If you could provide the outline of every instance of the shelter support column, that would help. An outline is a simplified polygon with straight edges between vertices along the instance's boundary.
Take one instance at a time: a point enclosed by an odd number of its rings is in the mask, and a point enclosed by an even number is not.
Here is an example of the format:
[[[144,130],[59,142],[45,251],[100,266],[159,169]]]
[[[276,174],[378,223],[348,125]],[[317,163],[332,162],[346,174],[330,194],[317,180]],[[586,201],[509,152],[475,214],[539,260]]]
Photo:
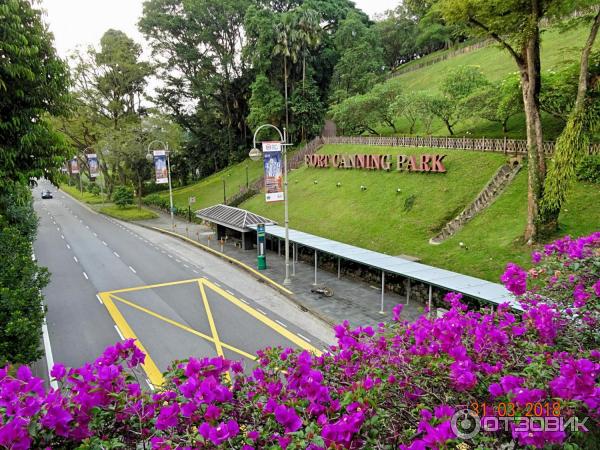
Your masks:
[[[380,314],[384,314],[384,305],[385,285],[385,273],[386,272],[382,271],[381,282],[381,301]]]
[[[314,255],[314,285],[317,285],[317,274],[318,256],[318,252],[315,248]]]
[[[406,293],[406,305],[408,305],[409,304],[410,296],[411,283],[410,278],[407,278],[407,282]]]
[[[339,280],[341,277],[341,259],[342,258],[338,257],[338,271],[337,276]]]
[[[432,315],[432,285],[429,285],[428,299],[428,303],[429,313],[430,317],[434,317]]]

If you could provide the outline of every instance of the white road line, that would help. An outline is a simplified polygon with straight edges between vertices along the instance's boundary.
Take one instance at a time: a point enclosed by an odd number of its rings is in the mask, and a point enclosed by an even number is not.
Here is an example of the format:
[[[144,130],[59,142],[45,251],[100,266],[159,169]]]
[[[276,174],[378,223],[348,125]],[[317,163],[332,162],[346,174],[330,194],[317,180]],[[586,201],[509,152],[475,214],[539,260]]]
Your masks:
[[[184,264],[182,265],[186,268],[188,268],[190,267],[186,264]]]
[[[63,239],[64,241],[64,238],[65,240],[64,235],[61,234],[61,239]]]
[[[178,263],[180,263],[182,262],[178,259],[176,259],[177,264]]]
[[[238,299],[246,304],[249,304],[249,302],[241,298]]]
[[[60,229],[61,228],[57,227],[57,231],[60,231]]]
[[[107,243],[104,241],[102,241],[103,245],[107,246]]]
[[[125,340],[124,337],[121,332],[117,326],[118,325],[114,325],[114,327],[116,331],[121,339],[121,340]]]
[[[137,273],[135,269],[131,266],[129,266],[129,268],[133,273]]]
[[[228,292],[230,294],[235,296],[235,294],[229,290],[226,290],[226,292]]]
[[[56,380],[55,381],[51,375],[52,368],[54,365],[54,361],[51,346],[47,324],[46,320],[45,318],[42,325],[43,337],[43,342],[45,355],[47,364],[48,374],[50,381],[51,388],[58,389],[58,384]]]
[[[97,233],[95,232],[93,233],[95,237],[98,237]]]
[[[300,333],[296,333],[299,337],[310,343],[311,341],[311,340],[304,336]]]
[[[161,249],[161,253],[166,254],[166,251],[162,250]]]
[[[73,260],[74,259],[77,264],[78,262],[78,260],[76,256],[73,256]]]
[[[150,389],[153,391],[155,390],[155,388],[148,378],[146,378],[146,381]]]
[[[86,227],[88,230],[90,228],[87,224]]]
[[[282,322],[278,320],[275,320],[277,323],[285,328],[288,328],[287,325]]]
[[[220,287],[222,286],[218,283],[214,281],[212,282],[219,287]]]
[[[100,304],[104,304],[103,303],[99,295],[96,295],[96,297],[100,303]]]
[[[68,249],[72,249],[71,248],[69,244],[66,244],[66,246]]]
[[[264,315],[267,315],[267,313],[262,310],[258,308],[256,308],[257,311]]]
[[[193,269],[192,270],[193,272],[197,274],[199,274],[199,272],[197,270]]]
[[[114,251],[113,250],[113,254],[117,257],[119,258],[120,257],[118,253]]]
[[[87,281],[89,278],[85,271],[84,270],[83,275]]]
[[[168,254],[168,257],[172,259],[174,257],[170,254]]]

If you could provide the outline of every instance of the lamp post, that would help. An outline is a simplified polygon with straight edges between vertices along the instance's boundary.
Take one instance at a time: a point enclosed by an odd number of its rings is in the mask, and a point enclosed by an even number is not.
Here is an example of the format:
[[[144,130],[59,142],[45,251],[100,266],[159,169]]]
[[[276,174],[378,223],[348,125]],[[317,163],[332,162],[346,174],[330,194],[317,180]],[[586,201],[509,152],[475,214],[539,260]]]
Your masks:
[[[170,208],[171,226],[174,230],[174,210],[172,190],[171,176],[170,161],[170,152],[168,148],[168,143],[165,143],[159,140],[154,140],[149,143],[147,148],[147,152],[146,159],[149,161],[153,161],[154,155],[151,151],[152,144],[156,143],[161,144],[164,149],[166,157],[167,168],[168,180],[169,194]]]
[[[253,139],[253,148],[249,151],[249,156],[252,160],[256,161],[262,158],[262,153],[256,146],[256,138],[259,131],[267,127],[276,130],[280,137],[282,145],[283,160],[284,168],[283,166],[284,202],[284,213],[285,235],[285,277],[283,282],[284,286],[292,283],[289,277],[289,226],[288,203],[288,189],[287,166],[287,146],[292,144],[287,144],[286,128],[283,128],[283,134],[276,126],[269,124],[265,124],[258,127],[255,131]]]

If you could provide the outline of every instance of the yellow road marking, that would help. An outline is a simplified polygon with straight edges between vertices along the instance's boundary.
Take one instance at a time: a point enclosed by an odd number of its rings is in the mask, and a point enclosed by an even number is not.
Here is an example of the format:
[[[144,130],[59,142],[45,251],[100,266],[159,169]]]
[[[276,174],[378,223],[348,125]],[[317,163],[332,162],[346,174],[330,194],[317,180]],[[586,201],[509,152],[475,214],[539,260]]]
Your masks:
[[[111,293],[110,296],[114,299],[129,306],[181,329],[204,339],[214,344],[214,339],[210,336],[196,330],[190,327],[163,316],[153,311],[129,301]],[[251,360],[256,360],[257,357],[230,345],[222,342],[222,347],[234,352]]]
[[[222,346],[218,334],[217,330],[208,301],[204,288],[203,284],[204,280],[198,280],[198,284],[207,316],[212,335],[217,353],[219,356],[224,357]]]
[[[193,279],[190,279],[178,281],[161,283],[134,287],[109,291],[111,294],[115,293],[119,293],[135,291],[144,290],[161,287],[172,286],[176,285],[194,283],[198,281],[198,277]]]
[[[99,294],[110,315],[126,339],[135,339],[135,345],[146,355],[145,360],[142,366],[152,384],[157,387],[161,386],[165,382],[162,374],[139,339],[137,337],[112,300],[109,293],[104,292]]]
[[[211,248],[184,236],[159,227],[150,227],[153,229],[162,233],[168,234],[189,242],[209,252],[224,258],[250,271],[270,284],[277,287],[280,290],[285,292],[290,295],[293,295],[293,292],[276,282],[250,266],[236,259],[215,250]]]
[[[260,321],[301,348],[312,352],[319,357],[322,353],[322,352],[288,330],[254,309],[250,306],[245,304],[235,297],[204,278],[201,283],[220,295],[256,319]]]

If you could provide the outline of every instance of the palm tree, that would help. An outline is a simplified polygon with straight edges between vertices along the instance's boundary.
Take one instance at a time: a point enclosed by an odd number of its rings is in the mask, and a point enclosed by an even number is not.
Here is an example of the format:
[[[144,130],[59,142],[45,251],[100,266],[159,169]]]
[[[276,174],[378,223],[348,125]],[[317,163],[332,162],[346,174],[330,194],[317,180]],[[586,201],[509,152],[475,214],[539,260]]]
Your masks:
[[[289,129],[288,95],[288,74],[287,61],[289,57],[294,64],[297,60],[298,54],[298,34],[294,26],[292,18],[287,12],[281,15],[281,21],[276,24],[276,44],[273,49],[273,55],[283,55],[284,77],[285,116],[286,129]]]
[[[302,73],[303,89],[304,89],[306,74],[306,56],[310,54],[310,50],[315,49],[321,43],[321,34],[322,30],[320,24],[320,16],[318,12],[312,9],[304,9],[299,12],[296,25],[298,32],[298,38],[300,47],[300,51],[302,55]]]

